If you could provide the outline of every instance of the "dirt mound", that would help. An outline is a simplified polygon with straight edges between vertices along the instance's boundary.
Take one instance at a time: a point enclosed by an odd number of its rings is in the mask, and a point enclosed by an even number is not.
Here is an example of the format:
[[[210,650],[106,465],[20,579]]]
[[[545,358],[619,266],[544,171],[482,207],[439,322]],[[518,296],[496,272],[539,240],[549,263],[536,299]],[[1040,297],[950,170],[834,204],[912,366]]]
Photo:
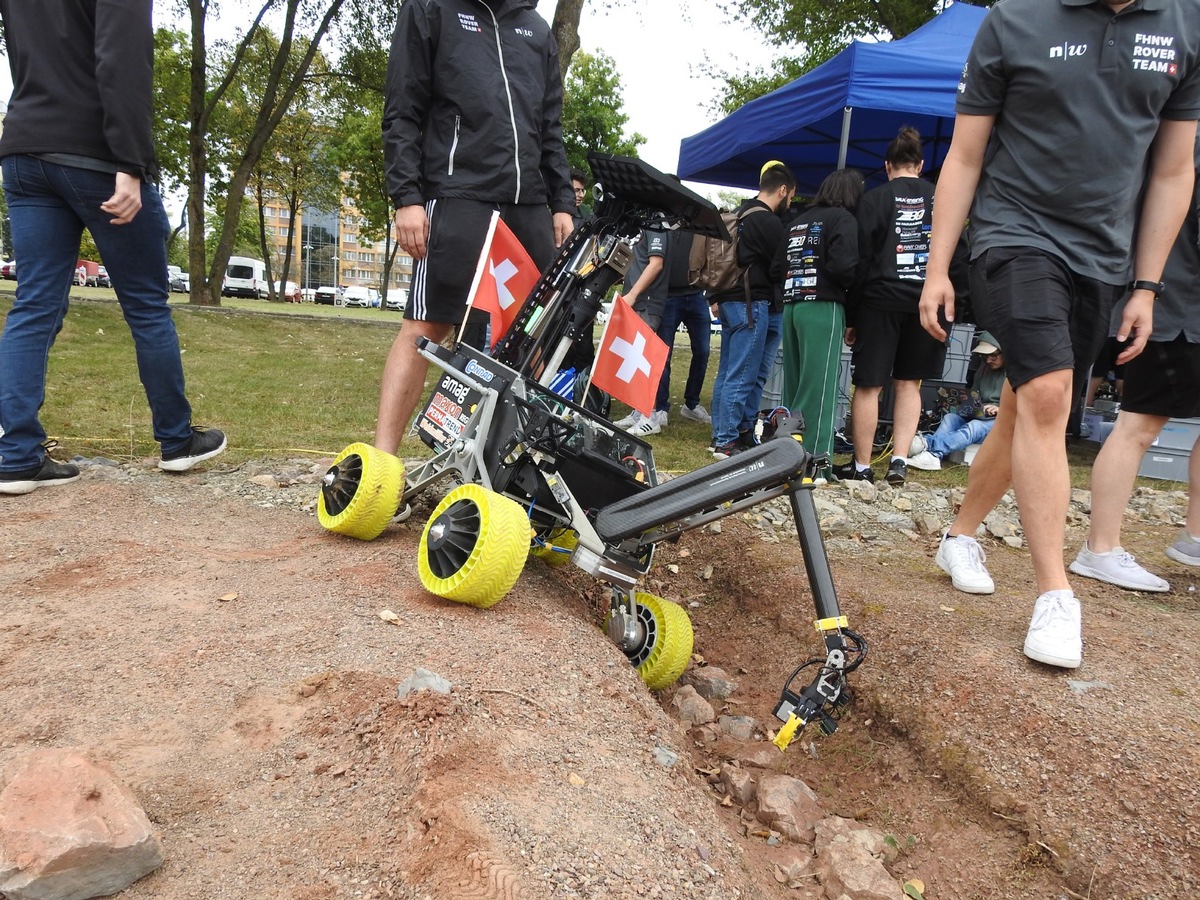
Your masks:
[[[717,766],[748,751],[712,726],[687,732],[668,715],[670,694],[653,696],[597,627],[605,593],[581,573],[530,564],[511,596],[487,612],[440,601],[420,589],[413,563],[421,516],[367,545],[321,532],[312,515],[245,488],[248,472],[222,469],[180,478],[134,467],[95,467],[76,485],[7,499],[0,616],[0,765],[39,745],[93,748],[135,790],[163,838],[167,863],[123,895],[133,898],[543,897],[817,897],[819,884],[788,888],[776,874],[806,850],[779,841],[714,786]],[[811,785],[830,813],[867,821],[893,838],[897,878],[922,877],[928,898],[997,896],[1185,897],[1196,894],[1197,727],[1195,575],[1163,564],[1177,591],[1162,599],[1084,587],[1086,662],[1078,673],[1059,673],[1027,663],[1018,650],[1028,615],[1029,563],[1022,553],[997,547],[988,561],[1001,589],[991,598],[957,594],[932,564],[930,548],[898,535],[895,545],[839,545],[832,563],[846,612],[871,643],[871,656],[855,678],[857,700],[832,738],[806,734],[777,766]],[[721,534],[690,534],[660,553],[648,589],[686,605],[695,625],[697,659],[724,668],[740,685],[719,712],[753,717],[766,733],[779,689],[792,669],[818,648],[802,563],[794,545],[761,543],[748,526],[728,519]],[[419,667],[452,681],[453,692],[396,698],[396,687]],[[1146,528],[1129,539],[1148,556],[1168,539],[1168,528]]]

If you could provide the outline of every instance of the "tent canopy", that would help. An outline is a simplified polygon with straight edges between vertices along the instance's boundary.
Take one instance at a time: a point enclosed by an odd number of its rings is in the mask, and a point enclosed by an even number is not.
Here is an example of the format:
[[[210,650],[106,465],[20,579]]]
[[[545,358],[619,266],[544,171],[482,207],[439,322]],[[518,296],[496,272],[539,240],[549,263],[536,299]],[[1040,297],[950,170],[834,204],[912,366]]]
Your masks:
[[[957,88],[973,38],[987,10],[959,1],[907,36],[885,44],[857,41],[830,60],[789,84],[746,104],[716,124],[682,141],[677,174],[685,180],[757,190],[761,164],[774,158],[784,162],[795,171],[800,195],[812,196],[825,176],[837,168],[843,133],[848,137],[845,165],[861,169],[871,184],[884,180],[883,161],[887,146],[902,125],[912,125],[920,131],[926,150],[926,167],[939,168],[950,145]]]

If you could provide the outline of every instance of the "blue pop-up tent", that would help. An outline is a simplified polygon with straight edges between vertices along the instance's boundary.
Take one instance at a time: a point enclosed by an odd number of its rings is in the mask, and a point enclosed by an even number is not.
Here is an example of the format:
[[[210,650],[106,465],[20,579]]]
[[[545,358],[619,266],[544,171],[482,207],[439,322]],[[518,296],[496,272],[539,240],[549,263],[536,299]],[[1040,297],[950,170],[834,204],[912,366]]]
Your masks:
[[[957,2],[903,39],[885,43],[856,41],[828,62],[779,89],[744,105],[720,122],[682,141],[677,173],[685,180],[756,190],[762,163],[775,158],[788,164],[797,176],[799,194],[811,196],[826,175],[842,165],[860,168],[871,182],[882,181],[885,149],[902,125],[913,125],[921,132],[926,148],[926,168],[940,166],[950,145],[957,87],[974,36],[987,9]]]

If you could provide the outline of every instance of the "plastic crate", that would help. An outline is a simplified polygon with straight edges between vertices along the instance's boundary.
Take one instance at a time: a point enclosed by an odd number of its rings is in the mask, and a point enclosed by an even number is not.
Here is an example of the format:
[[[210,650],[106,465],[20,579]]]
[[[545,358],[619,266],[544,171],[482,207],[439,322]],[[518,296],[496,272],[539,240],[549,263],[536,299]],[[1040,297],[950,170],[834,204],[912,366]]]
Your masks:
[[[1160,433],[1151,446],[1151,450],[1164,449],[1191,451],[1200,435],[1200,419],[1192,418],[1172,418],[1167,421]]]
[[[1190,452],[1186,450],[1152,447],[1145,454],[1137,474],[1143,477],[1187,483],[1189,478],[1189,468]]]

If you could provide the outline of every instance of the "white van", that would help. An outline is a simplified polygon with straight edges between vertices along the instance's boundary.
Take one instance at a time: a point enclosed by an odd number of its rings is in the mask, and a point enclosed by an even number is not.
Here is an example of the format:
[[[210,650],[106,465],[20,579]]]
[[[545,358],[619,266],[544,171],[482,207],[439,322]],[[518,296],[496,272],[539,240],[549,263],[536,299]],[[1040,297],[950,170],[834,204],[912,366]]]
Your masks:
[[[236,296],[263,299],[269,295],[265,269],[265,263],[261,260],[246,257],[230,256],[222,289],[222,296]]]

